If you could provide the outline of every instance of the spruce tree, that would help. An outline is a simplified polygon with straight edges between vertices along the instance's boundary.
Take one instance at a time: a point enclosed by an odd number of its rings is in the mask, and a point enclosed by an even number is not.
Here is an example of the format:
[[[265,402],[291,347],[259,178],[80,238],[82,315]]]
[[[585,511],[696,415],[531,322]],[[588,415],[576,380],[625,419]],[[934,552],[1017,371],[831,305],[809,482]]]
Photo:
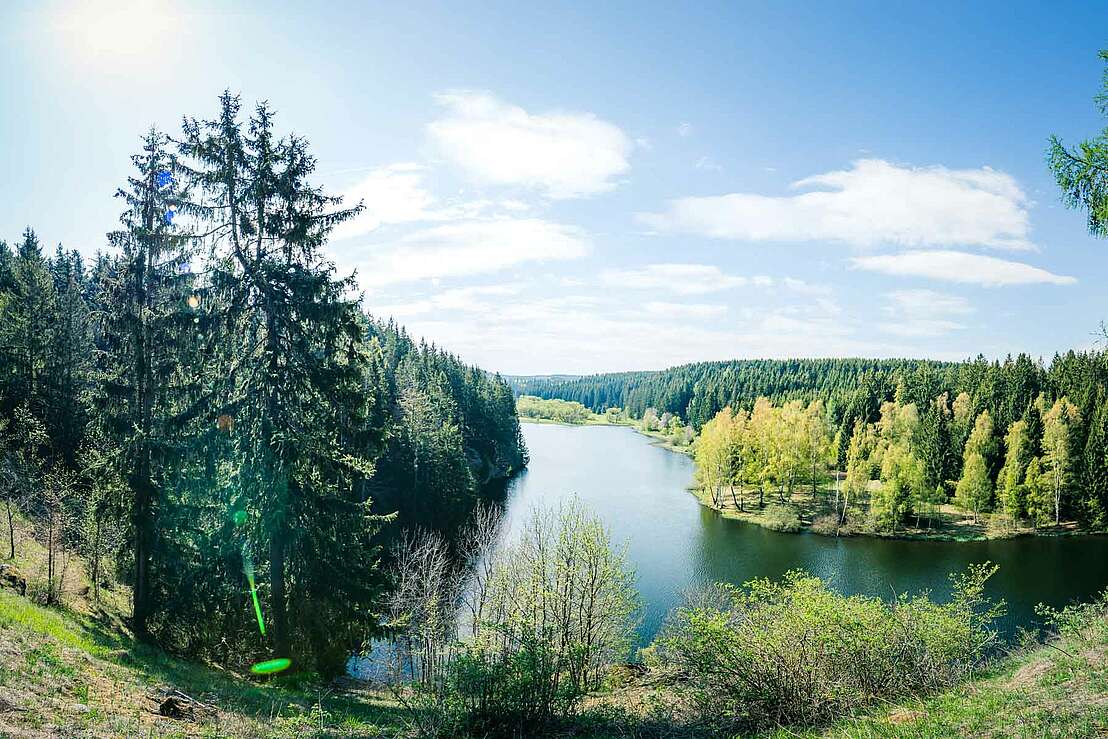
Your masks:
[[[333,266],[322,256],[322,248],[332,228],[355,215],[361,207],[339,208],[340,201],[308,183],[316,165],[303,138],[275,136],[273,112],[264,103],[257,106],[244,132],[238,97],[225,92],[217,120],[186,121],[181,151],[187,159],[186,175],[198,191],[184,211],[205,221],[215,240],[209,275],[214,330],[222,337],[223,353],[211,358],[223,380],[211,412],[229,420],[236,506],[247,512],[260,566],[269,572],[268,619],[276,654],[291,657],[295,634],[299,654],[313,652],[319,667],[328,668],[370,620],[369,609],[379,586],[375,568],[376,554],[371,538],[380,519],[369,514],[370,502],[358,493],[360,480],[371,474],[380,439],[380,427],[371,416],[373,388],[366,388],[367,351],[364,324],[352,299],[352,281],[336,279]]]
[[[53,327],[56,307],[54,282],[37,236],[29,226],[25,231],[12,260],[11,274],[12,288],[5,306],[5,312],[0,327],[11,374],[5,415],[10,415],[16,405],[25,403],[30,413],[41,420],[44,416],[47,402],[44,382],[49,356],[51,331]]]
[[[56,295],[56,310],[50,336],[51,343],[45,381],[47,401],[45,419],[56,452],[66,465],[74,468],[87,421],[86,396],[90,379],[93,338],[91,318],[85,296],[86,290],[83,263],[77,251],[65,252],[60,245],[51,263]]]
[[[107,235],[121,255],[102,275],[101,349],[97,359],[99,377],[97,399],[105,437],[111,439],[117,450],[115,462],[130,491],[133,559],[133,625],[137,638],[150,640],[149,617],[156,608],[154,583],[164,484],[174,455],[179,452],[175,416],[180,410],[191,373],[183,352],[193,341],[192,275],[187,271],[191,239],[172,222],[181,197],[171,174],[173,164],[164,135],[152,129],[144,136],[142,152],[131,157],[135,172],[117,195],[127,204],[119,219],[123,228]]]

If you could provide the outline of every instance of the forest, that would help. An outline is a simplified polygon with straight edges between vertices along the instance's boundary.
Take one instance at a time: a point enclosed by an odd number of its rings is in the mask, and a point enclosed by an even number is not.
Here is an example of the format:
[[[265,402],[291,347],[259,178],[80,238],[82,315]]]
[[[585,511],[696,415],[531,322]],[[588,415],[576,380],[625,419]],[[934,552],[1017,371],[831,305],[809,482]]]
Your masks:
[[[731,507],[744,512],[747,486],[763,509],[766,490],[776,490],[778,503],[789,504],[800,480],[828,493],[821,512],[838,517],[835,531],[847,523],[850,506],[860,506],[856,527],[895,532],[910,520],[930,526],[938,509],[949,502],[971,515],[975,525],[986,511],[998,513],[997,524],[1010,533],[1023,521],[1034,528],[1071,521],[1088,530],[1103,530],[1108,523],[1108,354],[1102,351],[1070,352],[1054,357],[1048,366],[1023,354],[1000,362],[979,358],[961,363],[842,360],[743,361],[689,365],[659,372],[601,375],[545,384],[533,379],[525,386],[539,397],[561,393],[598,411],[617,403],[654,403],[639,412],[643,427],[656,428],[659,415],[685,419],[700,432],[696,443],[699,474],[715,508],[726,504],[720,493],[726,487]],[[842,485],[827,486],[835,471],[843,473]]]
[[[92,260],[60,245],[50,250],[32,227],[0,247],[0,479],[5,557],[0,578],[0,732],[42,736],[482,737],[572,736],[613,737],[1098,735],[1108,726],[1108,591],[1053,591],[1051,603],[1010,600],[1035,618],[1005,626],[1006,602],[996,591],[1000,544],[848,541],[779,536],[719,519],[748,512],[778,531],[907,536],[947,525],[952,511],[988,536],[1053,535],[1004,545],[1102,544],[1108,525],[1108,348],[950,362],[915,359],[744,359],[611,374],[501,377],[366,311],[356,275],[341,276],[326,251],[334,229],[365,211],[317,185],[317,163],[305,138],[279,130],[274,109],[225,91],[207,117],[184,116],[180,128],[143,135],[118,192],[119,222]],[[1047,161],[1066,205],[1086,212],[1091,234],[1108,235],[1108,134],[1072,148],[1051,139]],[[682,483],[651,487],[659,473],[589,435],[627,430],[528,426],[536,457],[530,460],[520,421],[632,427],[695,461],[653,449]],[[592,511],[574,490],[543,490],[542,505],[521,513],[497,482],[539,480],[540,459],[548,468],[613,469],[595,486]],[[1053,586],[1085,568],[1103,587],[1096,555],[1032,574],[1024,547],[1015,579]],[[942,589],[889,578],[895,555],[926,549],[921,569],[946,578]],[[635,549],[615,538],[613,522],[632,509],[649,523]],[[578,437],[576,454],[538,446],[550,431]],[[764,568],[741,580],[714,567],[739,560]],[[957,545],[976,557],[948,571],[941,556]],[[664,612],[644,632],[649,600],[665,590]],[[873,576],[865,589],[840,586],[849,568]],[[832,548],[852,557],[838,572],[824,566]],[[691,557],[678,561],[663,545],[662,529]],[[716,514],[684,496],[684,483],[695,473],[694,491]],[[797,542],[812,544],[820,559],[798,561]],[[872,544],[886,559],[863,560],[860,544]],[[578,464],[589,444],[599,463]],[[1108,116],[1108,71],[1099,110]],[[690,588],[672,587],[677,576],[695,578]],[[741,537],[759,549],[728,549]]]
[[[175,137],[151,130],[132,159],[133,173],[119,189],[120,225],[90,262],[59,244],[50,254],[30,227],[11,246],[0,240],[0,470],[9,559],[16,556],[15,519],[25,517],[48,548],[49,566],[42,601],[54,604],[70,558],[79,556],[96,591],[126,584],[132,591],[135,635],[189,656],[242,666],[268,649],[263,623],[278,652],[305,668],[334,673],[376,627],[371,611],[388,586],[380,561],[400,529],[416,526],[452,533],[467,516],[490,480],[507,477],[528,461],[507,383],[362,312],[351,280],[338,278],[321,251],[331,228],[359,211],[361,204],[345,206],[310,183],[315,164],[303,138],[278,134],[272,111],[263,104],[244,117],[238,97],[225,93],[211,119],[187,118]],[[245,586],[266,606],[256,617]]]

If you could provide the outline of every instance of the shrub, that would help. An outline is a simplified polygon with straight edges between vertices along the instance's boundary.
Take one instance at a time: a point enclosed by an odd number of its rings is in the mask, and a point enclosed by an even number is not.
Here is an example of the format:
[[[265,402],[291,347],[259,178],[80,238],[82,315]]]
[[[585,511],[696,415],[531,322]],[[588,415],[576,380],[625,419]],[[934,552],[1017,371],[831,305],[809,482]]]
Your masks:
[[[1003,610],[983,597],[983,585],[997,567],[981,564],[954,578],[954,595],[950,603],[938,606],[925,595],[900,597],[890,604],[876,598],[838,595],[818,578],[793,570],[780,581],[753,580],[740,589],[720,583],[696,594],[672,615],[658,642],[658,660],[675,671],[672,688],[685,696],[703,721],[726,731],[756,731],[779,725],[821,723],[875,701],[920,693],[957,683],[976,665],[997,637],[990,624]]]
[[[417,681],[410,694],[399,694],[424,733],[458,733],[477,736],[530,736],[573,712],[582,696],[600,687],[611,666],[627,659],[634,639],[639,602],[625,554],[612,548],[608,533],[598,519],[573,502],[554,514],[536,512],[511,544],[496,550],[496,531],[490,528],[476,538],[484,542],[472,572],[463,575],[470,581],[461,598],[468,618],[459,631],[456,620],[444,620],[445,605],[456,603],[457,581],[446,567],[425,565],[438,559],[443,547],[413,542],[408,550],[416,554],[396,557],[409,571],[396,573],[398,581],[411,583],[411,595],[397,600],[390,614],[395,636],[393,651],[398,673]],[[459,641],[448,638],[461,633]]]
[[[811,526],[811,531],[817,534],[827,536],[837,536],[841,534],[840,520],[838,516],[834,514],[827,514],[815,518]]]
[[[796,509],[790,505],[770,504],[761,514],[763,526],[775,531],[786,532],[798,532],[802,527]]]

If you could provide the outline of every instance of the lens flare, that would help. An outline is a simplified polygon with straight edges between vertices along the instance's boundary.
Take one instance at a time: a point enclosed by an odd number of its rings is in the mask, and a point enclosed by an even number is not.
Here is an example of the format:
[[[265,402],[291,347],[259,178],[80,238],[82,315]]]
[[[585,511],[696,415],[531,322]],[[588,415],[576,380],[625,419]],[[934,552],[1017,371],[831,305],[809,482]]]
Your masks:
[[[291,660],[287,658],[277,658],[271,660],[260,662],[255,664],[250,668],[252,673],[259,674],[271,674],[283,671],[291,665]]]
[[[253,604],[261,635],[265,636],[265,625],[257,594],[253,564],[248,549],[248,545],[244,543],[242,552],[244,569],[250,588]]]

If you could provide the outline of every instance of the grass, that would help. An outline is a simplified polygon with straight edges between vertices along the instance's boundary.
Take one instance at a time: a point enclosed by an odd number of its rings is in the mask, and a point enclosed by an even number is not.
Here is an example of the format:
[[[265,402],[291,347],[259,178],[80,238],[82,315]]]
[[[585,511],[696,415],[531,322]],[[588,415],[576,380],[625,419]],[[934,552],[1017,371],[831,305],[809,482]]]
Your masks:
[[[63,610],[49,609],[0,591],[0,697],[26,711],[0,713],[0,736],[23,737],[83,736],[328,737],[386,737],[411,735],[398,706],[383,694],[363,689],[320,685],[298,688],[254,682],[230,673],[178,660],[102,625],[97,619]],[[768,735],[776,739],[788,737],[939,737],[943,736],[1088,737],[1108,735],[1108,618],[1099,624],[1046,646],[1035,646],[1001,659],[968,683],[935,695],[913,698],[823,727],[799,730],[782,728]],[[673,706],[664,690],[644,679],[640,684],[632,680],[589,698],[581,715],[561,735],[605,739],[619,737],[705,737],[703,729],[684,719],[680,706]],[[156,704],[146,698],[169,685],[219,708],[218,715],[197,724],[157,716]]]
[[[187,662],[135,641],[128,634],[122,608],[127,593],[117,586],[99,605],[88,601],[81,567],[75,560],[63,596],[64,607],[49,608],[0,589],[0,737],[262,737],[415,737],[400,705],[385,691],[349,681],[341,683],[261,681],[218,668]],[[943,692],[882,706],[824,727],[780,729],[768,735],[776,739],[788,737],[943,737],[947,736],[1084,737],[1108,736],[1108,613],[1104,609],[1082,629],[1045,645],[1030,645],[992,663],[972,680]],[[708,735],[652,676],[625,669],[617,673],[607,689],[588,698],[581,713],[557,735],[565,737],[683,739]],[[196,723],[161,717],[152,698],[172,687],[218,708],[215,714]],[[29,538],[19,544],[21,569],[33,576],[41,549]],[[5,702],[21,710],[3,710]]]
[[[117,737],[121,736],[288,737],[389,737],[409,734],[401,708],[387,694],[353,682],[340,684],[311,681],[294,685],[287,679],[260,681],[222,669],[184,661],[131,639],[126,626],[127,591],[121,585],[102,592],[101,603],[91,602],[82,564],[74,558],[67,573],[61,607],[42,607],[33,597],[43,590],[40,578],[44,553],[21,520],[16,563],[29,580],[29,599],[0,589],[0,737]],[[161,717],[158,713],[158,693],[172,687],[217,708],[216,714],[197,723]],[[2,710],[5,702],[20,710]]]
[[[1048,645],[1025,650],[1001,660],[979,677],[962,686],[928,697],[917,698],[881,708],[865,715],[844,719],[829,728],[804,732],[781,730],[772,735],[777,739],[788,737],[840,737],[852,739],[964,736],[985,737],[1087,737],[1108,736],[1108,617],[1102,612],[1099,624],[1091,625],[1081,633],[1067,635]]]

